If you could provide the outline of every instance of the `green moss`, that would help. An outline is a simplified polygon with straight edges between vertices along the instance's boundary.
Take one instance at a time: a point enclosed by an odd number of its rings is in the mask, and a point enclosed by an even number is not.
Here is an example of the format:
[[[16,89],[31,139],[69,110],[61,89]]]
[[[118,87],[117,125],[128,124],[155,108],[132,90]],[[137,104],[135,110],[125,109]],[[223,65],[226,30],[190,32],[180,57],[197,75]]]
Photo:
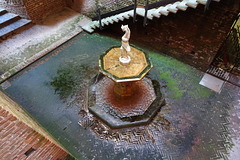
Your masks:
[[[155,76],[158,80],[166,82],[169,97],[174,99],[178,99],[182,98],[183,94],[191,95],[192,96],[196,98],[208,98],[213,92],[206,88],[200,85],[199,83],[201,79],[201,76],[196,69],[192,68],[192,67],[181,62],[173,58],[166,56],[161,55],[157,53],[152,52],[148,52],[152,60],[154,67],[153,76],[155,73]]]
[[[160,76],[160,78],[165,80],[167,83],[168,88],[172,91],[175,91],[171,93],[170,96],[171,98],[175,98],[177,99],[181,98],[184,91],[183,91],[178,88],[177,87],[177,82],[172,78],[171,78],[170,74],[166,72],[162,72],[159,76]]]
[[[176,59],[166,56],[161,55],[158,53],[150,52],[150,56],[152,59],[152,60],[157,62],[157,66],[161,67],[164,68],[162,67],[167,67],[167,68],[169,67],[173,69],[175,69],[182,73],[188,73],[190,68],[191,67],[181,62]]]
[[[200,85],[196,87],[195,90],[189,91],[189,94],[193,95],[195,98],[209,98],[212,93],[213,95],[213,91],[210,90]]]

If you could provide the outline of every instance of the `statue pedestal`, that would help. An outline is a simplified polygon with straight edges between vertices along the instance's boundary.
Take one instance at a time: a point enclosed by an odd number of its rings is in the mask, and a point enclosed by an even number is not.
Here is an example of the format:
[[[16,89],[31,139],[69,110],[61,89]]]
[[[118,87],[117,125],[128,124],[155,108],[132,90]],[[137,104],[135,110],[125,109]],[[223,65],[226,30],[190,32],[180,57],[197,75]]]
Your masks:
[[[128,58],[123,57],[119,57],[119,60],[122,65],[128,65],[131,61],[131,59],[129,55]]]

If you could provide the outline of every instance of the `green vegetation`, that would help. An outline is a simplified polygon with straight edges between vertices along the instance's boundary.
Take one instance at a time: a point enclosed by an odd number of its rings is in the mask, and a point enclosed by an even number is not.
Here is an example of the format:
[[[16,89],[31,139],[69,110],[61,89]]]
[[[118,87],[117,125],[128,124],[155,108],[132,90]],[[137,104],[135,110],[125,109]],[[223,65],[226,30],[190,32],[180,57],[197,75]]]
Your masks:
[[[208,89],[198,84],[200,82],[201,78],[201,74],[196,70],[190,66],[183,63],[173,58],[166,56],[161,55],[157,53],[151,52],[149,54],[152,60],[155,69],[153,70],[157,73],[154,73],[157,79],[161,81],[165,81],[167,84],[167,88],[170,92],[169,91],[170,98],[179,99],[180,99],[185,92],[185,94],[189,94],[197,98],[206,98],[210,96],[212,92]]]

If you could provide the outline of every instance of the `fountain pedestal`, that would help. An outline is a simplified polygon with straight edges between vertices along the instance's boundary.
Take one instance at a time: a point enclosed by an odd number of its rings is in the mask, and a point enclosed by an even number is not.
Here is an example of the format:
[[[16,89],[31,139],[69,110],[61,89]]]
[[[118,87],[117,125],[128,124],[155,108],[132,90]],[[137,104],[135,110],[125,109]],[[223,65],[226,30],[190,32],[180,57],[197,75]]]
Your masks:
[[[153,66],[147,54],[131,46],[131,50],[129,53],[131,60],[129,64],[123,64],[118,60],[121,55],[121,49],[119,45],[115,47],[110,47],[107,51],[100,55],[99,62],[100,70],[101,74],[97,76],[89,83],[88,96],[88,107],[90,112],[96,117],[107,124],[111,128],[121,128],[147,124],[157,114],[161,107],[164,103],[164,98],[160,90],[160,86],[157,81],[153,81],[145,76],[150,70]]]
[[[114,91],[115,95],[119,97],[119,98],[130,97],[128,96],[133,96],[134,92],[135,93],[138,88],[138,87],[135,82],[115,82],[114,87]]]
[[[147,124],[158,112],[165,101],[160,89],[160,84],[156,81],[152,81],[150,78],[144,77],[150,70],[153,66],[148,55],[144,52],[129,45],[130,30],[126,24],[120,28],[126,33],[122,37],[122,45],[110,48],[102,54],[100,55],[99,62],[100,70],[101,74],[97,76],[89,83],[88,94],[88,108],[91,113],[105,123],[111,128],[121,128]]]

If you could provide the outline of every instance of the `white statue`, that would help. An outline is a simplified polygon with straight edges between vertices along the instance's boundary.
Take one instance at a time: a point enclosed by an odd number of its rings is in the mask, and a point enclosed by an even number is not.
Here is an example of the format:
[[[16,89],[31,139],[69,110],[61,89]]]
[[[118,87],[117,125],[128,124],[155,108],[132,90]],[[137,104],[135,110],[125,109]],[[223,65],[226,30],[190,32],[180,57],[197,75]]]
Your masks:
[[[130,53],[131,49],[129,45],[129,42],[128,42],[130,38],[130,28],[129,30],[128,25],[122,25],[121,28],[124,33],[125,31],[125,33],[122,37],[122,45],[120,49],[121,49],[121,58],[120,56],[119,61],[122,63],[120,64],[126,65],[130,63],[131,59],[128,53],[129,51]]]

